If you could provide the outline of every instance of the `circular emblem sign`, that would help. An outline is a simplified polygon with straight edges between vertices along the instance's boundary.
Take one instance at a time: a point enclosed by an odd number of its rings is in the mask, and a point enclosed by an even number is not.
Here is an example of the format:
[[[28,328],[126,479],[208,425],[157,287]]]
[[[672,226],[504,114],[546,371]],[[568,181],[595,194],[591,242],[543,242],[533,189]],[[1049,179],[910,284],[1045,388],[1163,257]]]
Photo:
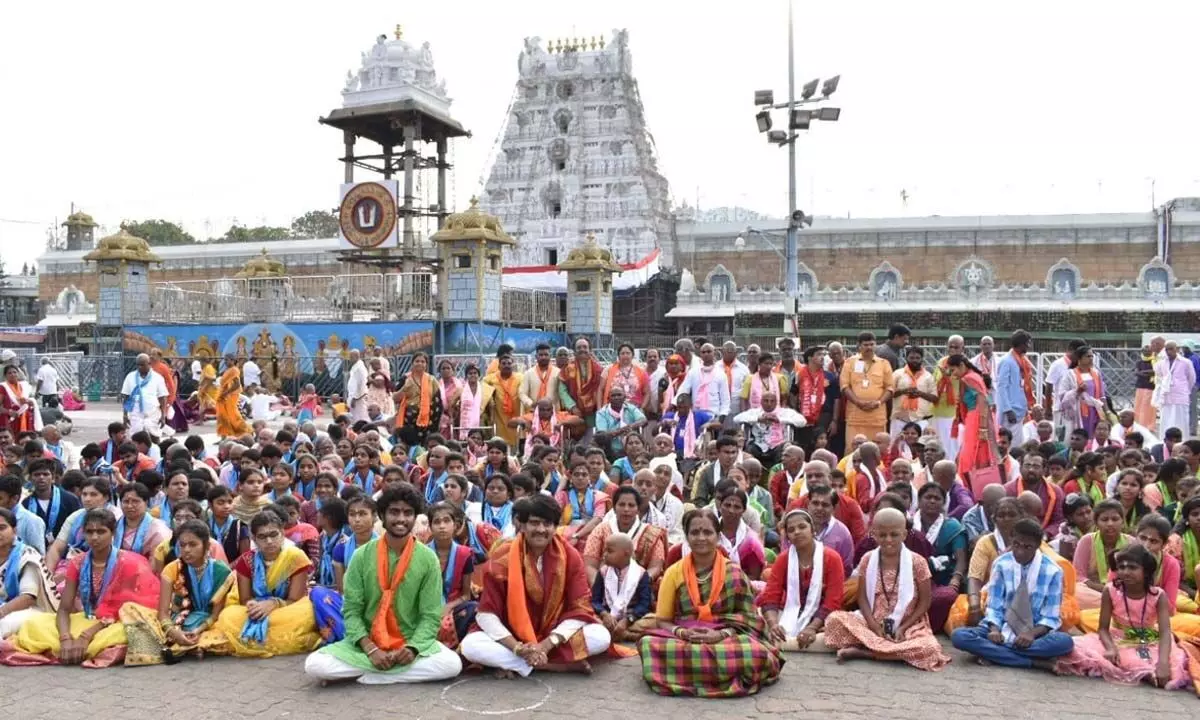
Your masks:
[[[395,200],[387,188],[379,183],[367,182],[356,185],[344,196],[339,209],[339,223],[341,231],[346,240],[357,248],[372,249],[377,248],[387,241],[395,229],[397,218],[397,208]]]

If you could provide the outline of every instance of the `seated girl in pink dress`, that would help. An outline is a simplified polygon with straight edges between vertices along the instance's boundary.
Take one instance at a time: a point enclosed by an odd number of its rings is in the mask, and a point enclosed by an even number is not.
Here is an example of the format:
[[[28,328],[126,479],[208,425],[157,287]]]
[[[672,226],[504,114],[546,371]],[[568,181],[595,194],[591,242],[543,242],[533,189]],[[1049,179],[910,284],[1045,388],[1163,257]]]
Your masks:
[[[1175,641],[1171,631],[1169,602],[1165,592],[1152,584],[1158,564],[1150,550],[1135,544],[1115,554],[1116,581],[1107,584],[1102,595],[1099,633],[1074,638],[1074,650],[1056,663],[1055,671],[1061,674],[1098,677],[1114,682],[1132,684],[1144,682],[1166,689],[1182,689],[1191,686],[1187,654]]]

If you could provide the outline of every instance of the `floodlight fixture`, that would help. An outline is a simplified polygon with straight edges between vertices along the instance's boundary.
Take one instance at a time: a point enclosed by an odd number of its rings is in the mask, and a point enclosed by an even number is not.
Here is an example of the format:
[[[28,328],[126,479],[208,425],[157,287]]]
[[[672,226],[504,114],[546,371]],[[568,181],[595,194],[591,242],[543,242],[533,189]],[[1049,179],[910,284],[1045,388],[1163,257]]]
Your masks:
[[[772,127],[772,119],[769,111],[764,110],[756,114],[756,118],[758,130],[761,133],[770,131]]]
[[[840,74],[825,81],[822,87],[822,96],[827,98],[836,92],[840,79]]]
[[[801,94],[802,100],[807,100],[811,98],[816,94],[818,86],[820,85],[820,79],[816,78],[805,84],[802,89]]]
[[[768,106],[774,104],[774,99],[773,90],[760,90],[754,92],[754,104],[757,106]]]

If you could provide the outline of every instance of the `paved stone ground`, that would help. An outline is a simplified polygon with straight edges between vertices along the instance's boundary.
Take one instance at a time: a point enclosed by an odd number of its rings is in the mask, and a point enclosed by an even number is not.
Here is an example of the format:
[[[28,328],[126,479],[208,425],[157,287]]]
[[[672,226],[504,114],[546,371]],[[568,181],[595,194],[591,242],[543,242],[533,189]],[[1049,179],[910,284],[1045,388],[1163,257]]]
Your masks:
[[[4,668],[0,673],[0,702],[12,718],[114,718],[133,710],[148,717],[202,719],[231,717],[309,719],[408,717],[414,720],[476,716],[614,718],[684,717],[699,720],[771,716],[863,720],[909,718],[976,718],[980,720],[1092,720],[1097,717],[1194,717],[1200,705],[1193,693],[1113,685],[1099,680],[1055,677],[1044,673],[977,666],[966,657],[950,649],[955,661],[940,673],[926,673],[902,665],[864,662],[839,665],[828,655],[790,654],[780,682],[754,697],[723,701],[658,697],[643,684],[637,659],[598,662],[593,677],[545,675],[519,680],[504,680],[469,672],[450,684],[372,687],[348,683],[320,687],[302,675],[302,657],[247,660],[215,657],[168,667],[91,670],[75,668]]]
[[[828,655],[790,654],[780,683],[751,698],[717,701],[658,697],[644,686],[637,659],[598,662],[593,677],[544,675],[522,680],[502,680],[470,672],[450,684],[367,688],[353,683],[320,687],[302,675],[302,657],[257,660],[218,658],[186,662],[176,666],[92,671],[75,668],[5,668],[0,671],[0,703],[12,718],[113,718],[133,708],[149,717],[202,719],[231,717],[335,720],[350,713],[354,718],[409,717],[418,720],[475,716],[617,718],[687,717],[691,720],[748,718],[775,715],[785,717],[817,716],[830,720],[969,717],[981,720],[1091,720],[1096,717],[1183,717],[1195,715],[1200,706],[1192,693],[1113,685],[1098,680],[1056,677],[1043,673],[978,666],[952,648],[953,663],[941,673],[925,673],[902,665],[864,662],[839,665]],[[70,439],[79,445],[104,436],[104,427],[120,413],[117,404],[105,401],[72,416],[76,426]],[[202,433],[212,433],[213,425],[196,428]]]

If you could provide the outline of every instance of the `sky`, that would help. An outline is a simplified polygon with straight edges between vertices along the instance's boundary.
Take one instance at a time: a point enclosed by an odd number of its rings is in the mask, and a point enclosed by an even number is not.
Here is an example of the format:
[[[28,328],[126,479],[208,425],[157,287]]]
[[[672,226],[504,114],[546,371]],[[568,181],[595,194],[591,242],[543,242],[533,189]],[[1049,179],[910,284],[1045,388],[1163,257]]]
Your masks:
[[[482,186],[514,87],[523,37],[591,37],[627,27],[647,120],[674,200],[708,208],[733,204],[778,217],[787,211],[787,151],[768,145],[755,128],[753,90],[773,89],[781,101],[787,93],[787,3],[783,0],[746,0],[740,3],[610,0],[601,4],[531,0],[404,3],[363,0],[348,5],[214,0],[201,4],[63,1],[52,3],[9,3],[0,13],[0,251],[10,272],[42,254],[48,227],[63,222],[73,203],[114,231],[122,219],[162,218],[182,224],[197,237],[219,236],[233,223],[283,225],[309,209],[334,207],[341,178],[341,133],[316,121],[340,104],[344,77],[378,36],[402,23],[406,41],[428,42],[453,102],[452,113],[474,136],[454,143],[452,200],[460,210]],[[1194,28],[1200,25],[1200,2],[1159,0],[1137,3],[1011,0],[1007,2],[796,1],[796,82],[842,74],[839,90],[828,104],[842,108],[840,122],[818,124],[798,141],[798,205],[809,214],[858,217],[1137,211],[1175,196],[1200,195],[1200,143],[1195,142]]]

